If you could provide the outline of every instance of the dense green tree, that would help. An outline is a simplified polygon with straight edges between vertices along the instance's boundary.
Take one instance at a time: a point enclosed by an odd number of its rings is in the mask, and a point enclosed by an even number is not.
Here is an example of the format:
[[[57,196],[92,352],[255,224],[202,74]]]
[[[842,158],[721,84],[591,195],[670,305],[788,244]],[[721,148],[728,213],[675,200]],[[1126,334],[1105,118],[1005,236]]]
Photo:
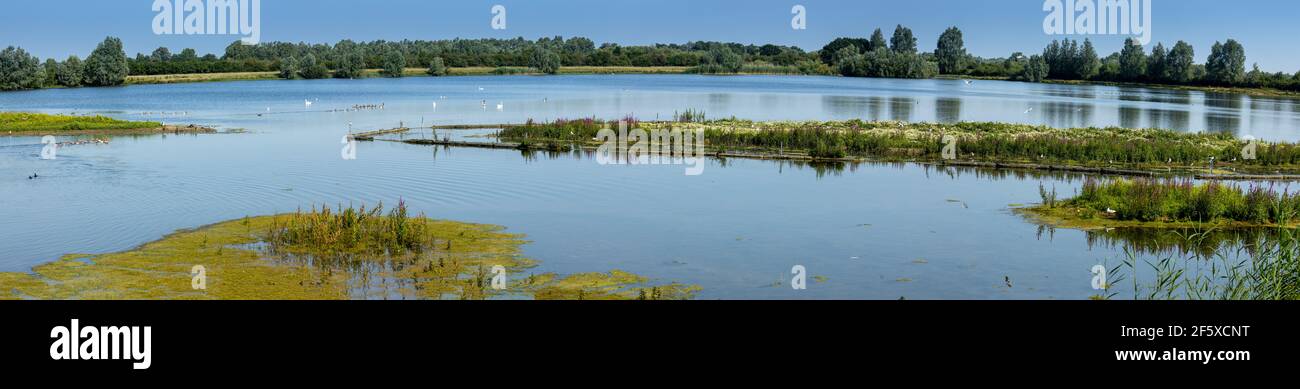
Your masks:
[[[1075,78],[1082,80],[1088,80],[1094,78],[1098,73],[1101,66],[1101,61],[1093,45],[1090,40],[1085,39],[1080,53],[1080,57],[1076,63],[1075,70]]]
[[[174,60],[181,61],[194,61],[198,59],[195,49],[191,48],[184,48],[180,54],[173,58]]]
[[[338,61],[334,74],[334,78],[340,78],[353,79],[362,77],[365,66],[365,58],[360,49],[354,49],[350,51],[343,53]]]
[[[1234,85],[1243,82],[1245,78],[1245,54],[1243,46],[1234,40],[1230,39],[1225,43],[1216,42],[1211,51],[1206,63],[1207,79],[1211,82],[1226,85]]]
[[[79,57],[72,55],[59,65],[58,72],[56,78],[58,84],[67,87],[76,87],[81,85],[84,77],[83,72],[83,64]]]
[[[838,73],[845,76],[866,76],[867,72],[864,66],[865,64],[863,56],[859,51],[857,47],[851,46],[846,46],[839,49],[833,56],[833,62]]]
[[[279,77],[285,79],[294,79],[298,77],[299,69],[299,65],[298,60],[294,57],[290,56],[283,59],[280,64],[279,69]]]
[[[157,61],[167,61],[172,59],[172,55],[170,51],[167,47],[159,47],[150,55],[150,59]]]
[[[874,31],[871,37],[865,50],[863,51],[872,51],[888,49],[888,43],[884,37],[882,29],[878,28],[874,30]]]
[[[1194,79],[1193,67],[1194,69],[1194,48],[1189,44],[1180,40],[1173,47],[1166,58],[1164,70],[1168,80],[1177,83],[1187,83]]]
[[[124,83],[129,72],[126,54],[123,50],[120,39],[113,37],[109,37],[102,41],[87,59],[84,65],[84,84],[91,86],[109,86],[120,85]]]
[[[1119,57],[1120,65],[1120,75],[1123,79],[1131,81],[1141,80],[1147,73],[1147,60],[1145,52],[1139,42],[1134,38],[1127,38]]]
[[[434,57],[431,61],[427,73],[431,76],[444,76],[448,74],[448,69],[445,65],[444,61],[442,57]]]
[[[530,60],[529,66],[536,69],[541,72],[547,74],[558,74],[561,64],[561,59],[559,55],[552,51],[544,48],[535,49]]]
[[[39,59],[27,53],[24,49],[11,46],[0,52],[0,91],[40,88],[44,83],[46,75],[40,63]]]
[[[833,57],[841,50],[846,47],[854,47],[860,52],[869,51],[869,43],[866,39],[856,38],[849,38],[841,37],[833,40],[822,48],[819,52],[819,56],[822,62],[833,66],[837,64]]]
[[[1041,82],[1047,78],[1050,70],[1047,62],[1042,56],[1036,55],[1029,58],[1017,79],[1030,82]]]
[[[1162,43],[1159,43],[1153,48],[1150,56],[1147,60],[1147,71],[1148,79],[1159,82],[1163,82],[1170,79],[1167,69],[1168,59],[1168,54]]]
[[[311,54],[306,54],[298,64],[299,74],[303,79],[319,79],[329,77],[329,72],[325,65],[319,62],[315,55]]]
[[[917,40],[910,29],[901,25],[897,25],[890,43],[890,49],[897,53],[911,53],[913,54],[917,52]]]
[[[396,49],[391,48],[384,53],[383,64],[381,72],[385,77],[396,78],[402,77],[407,63],[406,59],[402,52]]]
[[[56,86],[57,84],[58,63],[56,59],[51,58],[46,60],[43,68],[45,77],[42,82],[42,86],[45,87]]]
[[[967,58],[967,53],[964,47],[963,35],[960,29],[956,27],[950,27],[940,36],[935,54],[938,64],[938,69],[941,74],[959,74],[964,68],[963,61]]]

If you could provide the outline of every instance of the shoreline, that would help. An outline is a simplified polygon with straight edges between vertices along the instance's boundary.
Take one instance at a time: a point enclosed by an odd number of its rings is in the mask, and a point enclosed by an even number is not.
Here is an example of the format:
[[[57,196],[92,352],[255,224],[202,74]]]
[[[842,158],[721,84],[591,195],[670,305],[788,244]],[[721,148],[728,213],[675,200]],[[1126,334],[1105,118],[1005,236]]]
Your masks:
[[[1150,83],[1110,81],[1076,80],[1064,80],[1048,79],[1038,83],[1042,84],[1088,86],[1104,86],[1158,89],[1184,91],[1192,91],[1208,93],[1216,93],[1239,94],[1254,97],[1292,98],[1300,98],[1300,92],[1266,88],[1223,87],[1191,85],[1157,84]],[[985,76],[973,76],[941,75],[934,78],[944,80],[977,80],[1030,83],[1025,81],[1020,81],[1007,77]]]
[[[1125,87],[1236,94],[1258,97],[1287,98],[1300,98],[1300,92],[1263,88],[1221,87],[1207,86],[1159,84],[1130,82],[1077,80],[1044,80],[1041,84]],[[676,66],[652,67],[626,66],[573,66],[560,68],[557,75],[682,75],[693,74],[713,76],[753,76],[762,75],[824,77],[844,77],[836,75],[826,75],[748,72],[721,74],[691,73],[692,67]],[[260,72],[200,73],[149,75],[129,75],[124,85],[152,85],[220,82],[282,80],[277,71]],[[541,76],[545,74],[529,68],[519,67],[460,67],[449,68],[446,77],[471,76]],[[1005,77],[938,75],[932,80],[981,80],[1025,83]],[[431,77],[424,68],[405,68],[402,77]],[[381,78],[380,69],[365,69],[363,78]],[[509,71],[505,73],[498,73],[499,69]]]

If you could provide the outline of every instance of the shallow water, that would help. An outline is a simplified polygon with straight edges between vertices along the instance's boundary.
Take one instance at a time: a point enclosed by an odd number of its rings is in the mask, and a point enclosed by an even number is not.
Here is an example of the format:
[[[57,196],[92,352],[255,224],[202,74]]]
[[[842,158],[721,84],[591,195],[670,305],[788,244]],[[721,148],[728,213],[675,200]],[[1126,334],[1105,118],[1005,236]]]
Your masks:
[[[1046,234],[1009,210],[1011,204],[1036,204],[1040,182],[1068,197],[1080,186],[1079,177],[944,171],[917,164],[860,164],[837,171],[770,161],[709,159],[702,176],[685,176],[683,166],[603,166],[580,154],[522,156],[518,151],[428,147],[386,142],[361,142],[355,160],[340,159],[341,140],[348,131],[425,124],[492,123],[588,116],[666,118],[686,109],[705,110],[712,118],[733,116],[757,120],[894,119],[917,121],[994,120],[1069,126],[1090,125],[1161,126],[1289,140],[1300,138],[1300,107],[1295,100],[1216,96],[1195,92],[977,81],[847,79],[814,77],[562,76],[554,77],[474,77],[215,83],[1,93],[0,110],[101,113],[116,117],[248,129],[248,133],[115,138],[111,144],[60,148],[57,160],[41,160],[39,138],[0,138],[0,271],[23,271],[66,253],[98,253],[125,250],[178,230],[245,216],[287,212],[315,205],[406,201],[411,208],[434,217],[503,225],[532,239],[524,253],[543,262],[537,271],[568,273],[621,269],[660,280],[698,284],[704,288],[699,298],[1045,298],[1078,299],[1092,296],[1090,267],[1105,262],[1111,267],[1124,256],[1118,247],[1091,244],[1087,234],[1065,229]],[[798,292],[787,287],[794,264],[826,279]],[[384,110],[328,112],[371,103],[384,103]]]

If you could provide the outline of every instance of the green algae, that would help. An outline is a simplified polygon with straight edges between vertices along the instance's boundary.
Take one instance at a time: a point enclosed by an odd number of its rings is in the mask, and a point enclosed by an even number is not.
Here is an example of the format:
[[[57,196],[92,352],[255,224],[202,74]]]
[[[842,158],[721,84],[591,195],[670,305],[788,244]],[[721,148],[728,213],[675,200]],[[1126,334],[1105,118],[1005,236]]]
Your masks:
[[[701,288],[679,284],[655,285],[643,277],[616,270],[605,273],[586,273],[563,276],[551,273],[522,275],[539,263],[520,255],[520,247],[526,243],[522,235],[503,232],[504,227],[430,219],[422,216],[403,220],[410,228],[404,251],[394,251],[368,234],[346,246],[312,246],[312,240],[286,240],[283,235],[309,218],[321,219],[321,211],[308,212],[237,219],[191,230],[182,230],[129,251],[105,254],[70,254],[25,273],[0,273],[0,299],[172,300],[321,300],[344,299],[477,299],[512,298],[559,299],[690,299]],[[378,215],[372,222],[394,226],[392,215]],[[493,288],[496,276],[506,280],[504,288]],[[196,283],[201,266],[202,289]]]

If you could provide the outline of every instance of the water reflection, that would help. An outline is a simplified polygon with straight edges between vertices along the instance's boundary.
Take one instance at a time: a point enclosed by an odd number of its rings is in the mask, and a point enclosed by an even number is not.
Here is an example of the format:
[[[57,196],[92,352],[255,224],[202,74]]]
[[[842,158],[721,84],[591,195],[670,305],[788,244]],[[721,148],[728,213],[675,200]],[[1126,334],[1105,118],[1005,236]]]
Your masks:
[[[1141,256],[1154,256],[1158,257],[1171,256],[1180,257],[1211,258],[1225,251],[1234,251],[1238,249],[1246,249],[1248,253],[1254,254],[1254,249],[1261,242],[1267,245],[1275,245],[1284,230],[1274,228],[1204,229],[1115,228],[1115,229],[1086,231],[1089,248],[1125,249]]]
[[[946,97],[941,97],[936,99],[935,108],[935,116],[937,121],[941,123],[955,123],[961,121],[962,100],[958,98]]]
[[[1061,102],[1046,102],[1039,105],[1044,119],[1053,126],[1062,127],[1084,127],[1093,121],[1092,117],[1094,108],[1093,104],[1085,104],[1066,101]]]
[[[918,104],[917,100],[909,97],[890,97],[890,119],[897,121],[911,121],[914,108]]]
[[[1152,128],[1175,129],[1184,129],[1189,128],[1191,119],[1189,114],[1185,111],[1158,109],[1147,109],[1148,121],[1148,127]]]
[[[865,97],[854,96],[826,95],[822,97],[822,104],[830,115],[842,117],[857,117],[867,113],[873,101]]]

